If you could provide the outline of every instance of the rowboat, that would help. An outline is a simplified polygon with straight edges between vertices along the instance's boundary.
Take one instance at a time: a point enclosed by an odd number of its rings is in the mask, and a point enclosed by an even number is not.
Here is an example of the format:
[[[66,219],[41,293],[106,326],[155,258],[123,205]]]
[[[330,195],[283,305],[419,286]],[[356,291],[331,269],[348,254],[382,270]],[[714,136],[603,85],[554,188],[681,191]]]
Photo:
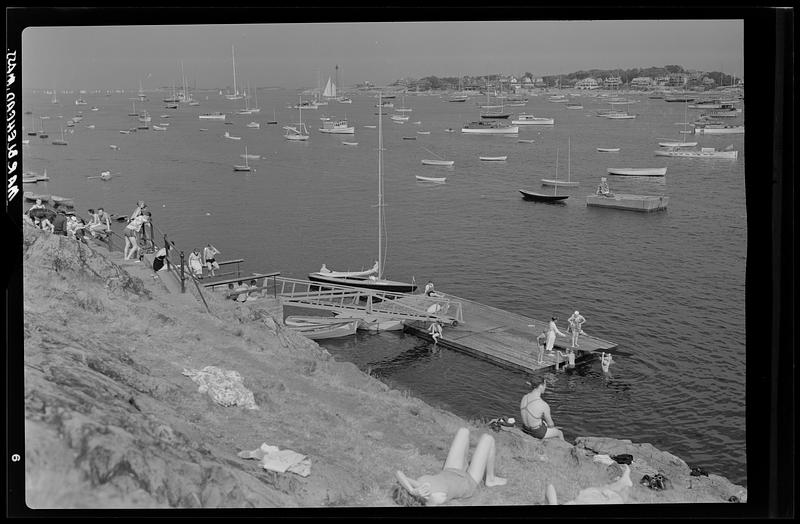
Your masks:
[[[235,140],[241,140],[241,137],[232,136],[227,130],[223,136],[228,139]]]
[[[479,156],[480,161],[506,161],[507,159],[507,155],[503,156]]]
[[[521,143],[533,143],[536,141],[533,139],[520,139],[516,142]]]
[[[430,131],[417,131],[417,134],[422,135],[430,135]]]
[[[603,148],[599,147],[597,148],[596,148],[598,152],[619,152],[620,150],[620,148]]]
[[[341,141],[343,145],[352,146],[357,146],[358,144],[358,142]]]
[[[214,113],[202,114],[198,116],[199,119],[214,120],[224,121],[226,117],[225,113],[221,113],[217,112],[218,113]]]
[[[416,140],[416,137],[404,136],[401,138],[404,140]]]
[[[662,168],[608,168],[607,173],[611,175],[626,176],[665,176],[667,171],[667,166]]]
[[[451,160],[444,160],[428,159],[424,159],[420,161],[423,165],[444,166],[453,166],[455,161]]]
[[[354,320],[342,321],[335,323],[311,324],[303,326],[287,326],[292,330],[312,340],[318,340],[336,338],[353,335],[355,334],[358,328],[360,321],[359,319],[352,319]]]
[[[167,129],[168,128],[156,125],[152,125],[153,129],[159,131],[166,131]]]
[[[446,177],[429,177],[420,175],[416,175],[416,179],[420,181],[431,182],[439,183],[443,183],[446,181]]]

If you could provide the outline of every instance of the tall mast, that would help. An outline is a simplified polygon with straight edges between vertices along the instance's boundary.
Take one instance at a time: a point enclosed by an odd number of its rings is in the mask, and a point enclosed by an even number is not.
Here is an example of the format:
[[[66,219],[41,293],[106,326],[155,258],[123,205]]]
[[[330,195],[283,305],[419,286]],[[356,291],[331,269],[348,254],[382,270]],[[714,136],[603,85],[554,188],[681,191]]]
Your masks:
[[[382,92],[379,92],[379,104],[378,149],[378,236],[378,279],[382,279],[383,275],[382,242],[383,204],[383,195],[382,164],[383,163],[382,154]]]
[[[187,100],[188,102],[188,94],[186,82],[186,79],[184,71],[183,61],[181,59],[182,84],[183,82],[183,92],[182,101],[186,102]]]
[[[571,137],[568,137],[568,183],[571,179]]]
[[[233,44],[232,46],[232,52],[233,74],[233,81],[234,95],[238,95],[238,92],[236,84],[236,79],[235,58],[235,50]]]

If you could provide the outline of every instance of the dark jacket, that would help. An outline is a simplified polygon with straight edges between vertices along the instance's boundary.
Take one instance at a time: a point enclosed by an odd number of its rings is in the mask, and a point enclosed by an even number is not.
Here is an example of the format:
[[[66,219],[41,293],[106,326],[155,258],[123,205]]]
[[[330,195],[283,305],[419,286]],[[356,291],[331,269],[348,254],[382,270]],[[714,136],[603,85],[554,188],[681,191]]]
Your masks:
[[[52,222],[54,229],[54,233],[57,234],[66,236],[67,233],[66,228],[67,219],[65,214],[60,213],[55,216]]]

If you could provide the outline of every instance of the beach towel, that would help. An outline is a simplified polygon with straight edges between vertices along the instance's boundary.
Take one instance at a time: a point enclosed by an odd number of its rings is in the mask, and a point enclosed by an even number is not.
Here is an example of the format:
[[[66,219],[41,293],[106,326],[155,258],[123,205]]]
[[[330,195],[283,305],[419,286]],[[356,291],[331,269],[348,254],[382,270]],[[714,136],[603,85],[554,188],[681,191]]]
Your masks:
[[[267,470],[283,473],[287,471],[305,477],[310,475],[311,460],[304,455],[288,449],[281,450],[276,446],[271,446],[266,443],[262,443],[260,447],[255,450],[249,451],[245,450],[238,453],[239,457],[259,460],[263,468]]]
[[[226,370],[212,366],[206,366],[202,370],[184,369],[182,374],[188,376],[199,385],[198,391],[202,393],[208,392],[209,396],[217,403],[223,406],[240,406],[250,409],[260,409],[255,403],[253,392],[244,387],[242,378],[236,371]]]

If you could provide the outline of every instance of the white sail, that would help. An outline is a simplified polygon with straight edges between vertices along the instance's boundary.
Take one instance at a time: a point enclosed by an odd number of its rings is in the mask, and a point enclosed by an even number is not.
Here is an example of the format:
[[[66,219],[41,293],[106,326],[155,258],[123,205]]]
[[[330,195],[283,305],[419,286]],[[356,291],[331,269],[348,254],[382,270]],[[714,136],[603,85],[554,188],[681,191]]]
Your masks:
[[[323,92],[323,97],[333,98],[337,97],[337,91],[335,83],[332,82],[330,76]]]

